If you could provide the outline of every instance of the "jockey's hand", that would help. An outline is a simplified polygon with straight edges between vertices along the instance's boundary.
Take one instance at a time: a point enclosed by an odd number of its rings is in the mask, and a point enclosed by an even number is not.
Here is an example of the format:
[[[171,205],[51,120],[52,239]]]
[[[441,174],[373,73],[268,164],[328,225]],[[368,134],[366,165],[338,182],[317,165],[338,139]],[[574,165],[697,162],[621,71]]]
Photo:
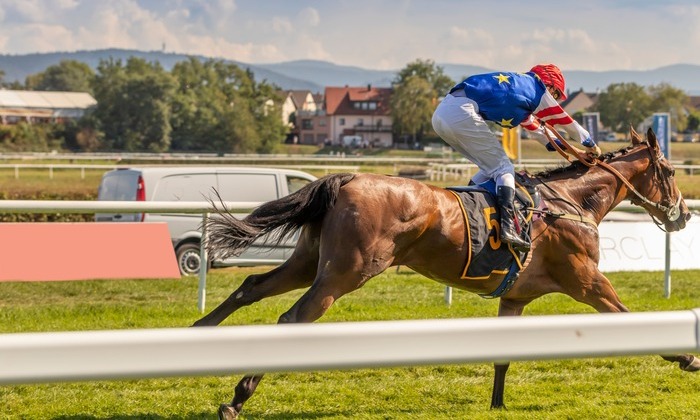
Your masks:
[[[598,158],[602,153],[601,149],[596,145],[590,147],[586,147],[585,146],[586,154],[589,158],[594,159]]]

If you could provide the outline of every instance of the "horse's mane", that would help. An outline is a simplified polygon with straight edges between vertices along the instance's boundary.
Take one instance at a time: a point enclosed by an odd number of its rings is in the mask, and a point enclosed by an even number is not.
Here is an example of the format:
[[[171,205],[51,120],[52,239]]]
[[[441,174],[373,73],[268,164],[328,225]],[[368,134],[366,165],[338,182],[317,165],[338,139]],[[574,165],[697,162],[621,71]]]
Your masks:
[[[534,176],[538,178],[549,178],[555,175],[563,174],[571,172],[579,172],[588,170],[590,168],[577,160],[568,165],[563,165],[553,169],[551,169],[536,173]],[[638,146],[639,145],[630,145],[619,150],[604,154],[598,159],[607,162],[619,156],[625,155]],[[647,144],[647,142],[643,142],[642,144]]]

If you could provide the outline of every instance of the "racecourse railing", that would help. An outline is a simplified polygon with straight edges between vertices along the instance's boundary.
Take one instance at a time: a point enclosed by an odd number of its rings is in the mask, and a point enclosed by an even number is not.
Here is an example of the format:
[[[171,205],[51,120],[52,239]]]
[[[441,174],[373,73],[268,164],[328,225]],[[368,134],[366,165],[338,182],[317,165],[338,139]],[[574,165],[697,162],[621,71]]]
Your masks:
[[[376,159],[372,158],[360,159],[337,158],[332,160],[333,164],[280,164],[267,160],[261,161],[265,166],[310,171],[320,171],[326,174],[339,171],[356,172],[360,170],[361,165],[394,165],[393,175],[401,175],[399,168],[403,165],[409,165],[415,172],[415,168],[426,166],[424,170],[425,177],[433,181],[468,180],[478,170],[477,166],[471,163],[457,163],[431,162],[427,160],[407,159]],[[86,170],[101,171],[123,168],[128,168],[141,165],[84,164],[80,163],[66,164],[47,164],[12,163],[8,164],[0,164],[0,170],[13,170],[15,179],[21,179],[21,170],[38,169],[47,171],[49,179],[53,179],[56,170],[80,170],[81,179],[85,178]],[[565,162],[561,159],[532,159],[519,161],[515,165],[516,170],[532,170],[536,168],[544,169]],[[700,165],[674,164],[676,169],[685,171],[691,176],[700,171]],[[171,163],[158,163],[157,166],[180,166],[183,164]],[[255,161],[245,163],[249,165],[260,165]],[[355,165],[341,164],[351,162]],[[187,162],[192,165],[192,160]],[[171,159],[166,162],[173,162]],[[144,166],[153,166],[149,164]]]
[[[64,381],[207,375],[260,372],[294,371],[477,362],[506,362],[510,361],[653,354],[674,354],[700,351],[700,309],[679,311],[636,313],[538,316],[519,317],[271,325],[132,330],[3,334],[0,340],[0,384],[19,384]]]
[[[47,170],[49,179],[53,179],[55,170],[80,170],[81,179],[85,179],[86,170],[98,170],[105,171],[123,168],[132,168],[136,165],[113,165],[91,164],[26,164],[0,164],[0,169],[9,169],[13,170],[15,179],[20,179],[20,169],[26,170],[33,169]],[[355,172],[359,171],[359,165],[301,165],[274,164],[265,166],[271,167],[302,170],[309,170],[320,171],[327,175],[332,172],[345,171]],[[183,166],[175,164],[159,164],[158,167]],[[152,165],[142,165],[146,167]]]
[[[472,163],[446,163],[434,162],[429,164],[428,176],[431,181],[451,181],[468,180],[478,171],[478,167]],[[536,159],[523,160],[514,164],[516,170],[531,170],[534,168],[544,169],[565,162],[563,159],[558,160],[546,159],[540,160]],[[694,165],[674,163],[674,167],[678,170],[683,170],[692,177],[696,172],[700,172],[700,165]]]

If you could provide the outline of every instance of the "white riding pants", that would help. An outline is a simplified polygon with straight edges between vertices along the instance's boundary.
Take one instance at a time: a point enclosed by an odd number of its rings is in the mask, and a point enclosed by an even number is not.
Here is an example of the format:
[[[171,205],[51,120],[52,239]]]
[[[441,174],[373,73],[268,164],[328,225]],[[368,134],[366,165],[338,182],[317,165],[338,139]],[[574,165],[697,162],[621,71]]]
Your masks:
[[[437,107],[432,118],[433,128],[442,139],[453,148],[479,167],[480,171],[471,179],[478,184],[490,179],[495,179],[497,187],[502,185],[514,188],[514,166],[506,154],[501,143],[478,113],[478,108],[475,102],[466,97],[447,94]]]

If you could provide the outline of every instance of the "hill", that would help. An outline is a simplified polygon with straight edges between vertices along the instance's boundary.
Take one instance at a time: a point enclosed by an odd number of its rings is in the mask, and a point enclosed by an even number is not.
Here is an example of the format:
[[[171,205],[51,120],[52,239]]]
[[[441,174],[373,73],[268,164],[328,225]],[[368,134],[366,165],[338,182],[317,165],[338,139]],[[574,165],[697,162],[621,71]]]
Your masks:
[[[357,86],[369,84],[381,87],[389,87],[399,69],[389,70],[376,70],[350,66],[343,66],[323,61],[301,60],[269,64],[254,64],[225,60],[251,70],[255,75],[257,80],[266,80],[284,89],[306,89],[316,92],[322,92],[325,86]],[[613,83],[635,83],[645,86],[656,85],[666,83],[683,90],[690,95],[700,95],[700,65],[676,64],[649,70],[619,70],[598,72],[577,70],[566,70],[568,88],[573,91],[582,89],[588,92],[603,90]],[[115,49],[104,50],[26,54],[22,55],[0,55],[0,67],[5,73],[5,80],[23,82],[28,75],[40,72],[50,66],[67,59],[81,61],[95,69],[100,60],[112,58],[124,61],[133,56],[147,60],[160,62],[163,67],[170,70],[174,64],[187,59],[189,55],[156,51],[146,51]],[[496,70],[479,66],[444,63],[438,63],[451,78],[456,81],[472,74]],[[506,70],[524,71],[528,69],[501,69]],[[204,60],[212,57],[194,56]]]

